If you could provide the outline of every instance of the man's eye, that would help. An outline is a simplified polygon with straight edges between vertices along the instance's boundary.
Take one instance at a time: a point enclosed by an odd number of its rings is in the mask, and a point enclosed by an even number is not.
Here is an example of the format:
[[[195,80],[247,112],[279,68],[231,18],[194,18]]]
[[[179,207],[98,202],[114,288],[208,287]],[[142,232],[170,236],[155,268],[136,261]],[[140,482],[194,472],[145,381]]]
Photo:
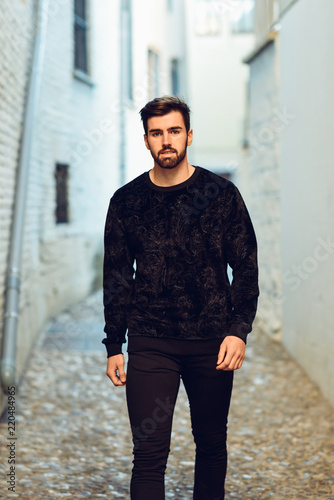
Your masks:
[[[175,134],[179,134],[179,131],[177,130],[173,130],[172,133]]]
[[[156,137],[161,134],[158,132],[154,132],[153,135],[153,137]]]

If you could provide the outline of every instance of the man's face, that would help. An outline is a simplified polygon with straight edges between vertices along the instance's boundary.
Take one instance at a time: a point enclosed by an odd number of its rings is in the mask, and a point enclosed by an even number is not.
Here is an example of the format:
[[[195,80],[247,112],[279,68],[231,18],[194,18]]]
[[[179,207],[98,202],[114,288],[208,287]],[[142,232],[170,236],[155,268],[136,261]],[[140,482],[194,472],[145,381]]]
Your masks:
[[[177,111],[173,111],[163,116],[152,117],[148,119],[147,126],[148,132],[144,136],[146,146],[150,151],[153,158],[156,164],[165,169],[171,169],[176,167],[186,158],[187,146],[190,146],[192,141],[192,130],[186,131],[183,117],[181,112]]]

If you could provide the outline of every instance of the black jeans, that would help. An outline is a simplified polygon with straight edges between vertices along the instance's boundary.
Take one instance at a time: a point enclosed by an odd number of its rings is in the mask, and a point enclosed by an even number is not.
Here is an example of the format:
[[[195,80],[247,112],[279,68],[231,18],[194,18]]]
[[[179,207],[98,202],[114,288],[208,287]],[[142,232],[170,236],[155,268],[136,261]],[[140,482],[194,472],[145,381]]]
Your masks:
[[[189,399],[192,430],[196,447],[194,492],[193,500],[224,500],[224,489],[227,461],[226,438],[228,414],[233,382],[233,371],[215,370],[221,340],[202,341],[147,338],[141,337],[128,337],[128,358],[126,392],[128,410],[133,438],[133,453],[134,457],[130,490],[132,500],[165,500],[164,477],[170,446],[173,413],[181,377]]]

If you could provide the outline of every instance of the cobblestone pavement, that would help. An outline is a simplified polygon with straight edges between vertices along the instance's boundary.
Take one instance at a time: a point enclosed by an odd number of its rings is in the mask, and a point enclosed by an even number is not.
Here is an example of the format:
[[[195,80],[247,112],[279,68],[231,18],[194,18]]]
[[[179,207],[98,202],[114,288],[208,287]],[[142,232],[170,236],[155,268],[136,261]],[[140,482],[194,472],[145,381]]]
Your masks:
[[[40,340],[22,381],[17,399],[16,493],[7,492],[6,475],[9,471],[7,444],[7,422],[1,423],[1,470],[0,497],[26,499],[129,499],[129,485],[132,462],[132,446],[125,400],[125,388],[113,386],[105,374],[106,356],[101,340],[104,336],[101,295],[100,291],[55,319]],[[236,372],[229,422],[229,461],[226,499],[278,500],[293,499],[334,499],[334,442],[333,409],[280,345],[254,330],[249,338],[247,356],[242,369]],[[184,389],[181,385],[174,418],[171,451],[166,474],[166,499],[192,499],[194,447],[190,426],[189,409]]]

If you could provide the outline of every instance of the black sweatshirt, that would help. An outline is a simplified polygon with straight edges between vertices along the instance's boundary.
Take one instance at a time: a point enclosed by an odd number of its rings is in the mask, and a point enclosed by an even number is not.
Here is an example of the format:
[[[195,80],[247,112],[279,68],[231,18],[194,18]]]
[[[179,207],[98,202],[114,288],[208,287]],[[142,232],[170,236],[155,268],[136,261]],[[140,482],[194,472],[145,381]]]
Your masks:
[[[195,171],[185,182],[169,187],[160,187],[152,183],[147,171],[116,191],[110,201],[105,227],[104,242],[105,246],[103,280],[105,323],[104,332],[108,335],[102,341],[106,346],[108,356],[120,353],[127,329],[129,336],[139,336],[191,340],[223,339],[228,335],[238,336],[245,342],[255,316],[259,292],[258,285],[257,250],[256,239],[250,217],[240,193],[233,183],[201,167],[195,167]],[[233,270],[233,279],[230,285],[227,273],[227,263]]]

